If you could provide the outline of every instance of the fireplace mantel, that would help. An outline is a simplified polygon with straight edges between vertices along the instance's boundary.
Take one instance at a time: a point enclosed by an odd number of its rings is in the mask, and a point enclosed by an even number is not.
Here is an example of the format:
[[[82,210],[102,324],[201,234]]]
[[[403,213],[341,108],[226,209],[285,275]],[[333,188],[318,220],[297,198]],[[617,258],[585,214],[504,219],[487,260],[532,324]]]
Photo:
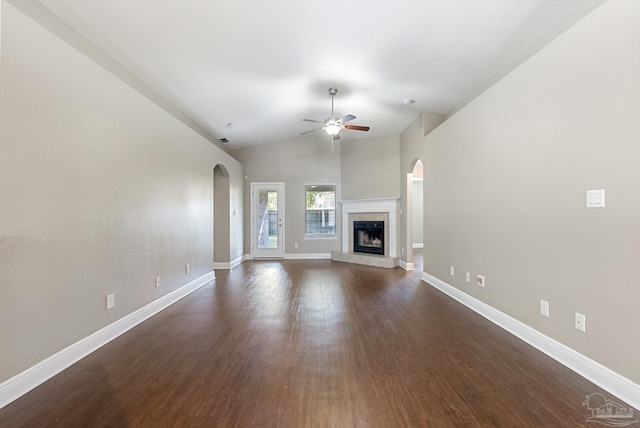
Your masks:
[[[398,240],[399,214],[400,198],[375,198],[372,199],[344,200],[340,202],[342,209],[342,251],[346,253],[354,251],[349,246],[349,231],[351,228],[349,221],[349,214],[368,213],[388,213],[389,221],[387,243],[388,241],[388,256],[392,258],[397,258]]]

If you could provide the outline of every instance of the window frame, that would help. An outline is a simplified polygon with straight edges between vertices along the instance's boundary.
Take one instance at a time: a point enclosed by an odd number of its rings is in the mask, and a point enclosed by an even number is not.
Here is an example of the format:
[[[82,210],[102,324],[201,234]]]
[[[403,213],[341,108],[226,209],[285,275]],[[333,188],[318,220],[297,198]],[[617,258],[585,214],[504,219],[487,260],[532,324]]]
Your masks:
[[[334,240],[338,239],[337,229],[338,225],[338,221],[337,217],[338,213],[337,207],[338,201],[338,187],[336,183],[316,182],[318,183],[304,183],[304,231],[303,240]],[[307,196],[310,186],[333,186],[334,198],[333,214],[334,220],[334,233],[320,233],[316,234],[312,233],[308,233],[307,215],[308,211],[307,204]]]

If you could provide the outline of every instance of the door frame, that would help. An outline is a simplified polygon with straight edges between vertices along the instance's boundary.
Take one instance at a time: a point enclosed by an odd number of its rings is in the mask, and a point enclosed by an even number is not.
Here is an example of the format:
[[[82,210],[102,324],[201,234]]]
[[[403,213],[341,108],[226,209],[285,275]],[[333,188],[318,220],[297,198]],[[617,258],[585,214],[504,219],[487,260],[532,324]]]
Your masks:
[[[250,215],[251,223],[251,254],[253,259],[260,258],[284,258],[285,250],[285,232],[286,228],[285,213],[285,182],[252,182],[250,185],[251,209]],[[269,186],[278,187],[278,209],[279,219],[282,226],[278,228],[279,233],[278,248],[274,251],[270,251],[271,255],[262,255],[256,256],[257,248],[257,237],[256,200],[255,189],[260,186]]]

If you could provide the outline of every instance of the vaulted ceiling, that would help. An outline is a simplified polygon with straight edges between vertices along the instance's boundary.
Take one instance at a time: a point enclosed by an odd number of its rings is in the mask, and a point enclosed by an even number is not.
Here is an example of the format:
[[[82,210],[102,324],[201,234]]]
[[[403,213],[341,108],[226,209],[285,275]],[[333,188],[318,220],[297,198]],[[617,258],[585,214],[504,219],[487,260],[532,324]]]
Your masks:
[[[217,138],[226,138],[231,149],[296,138],[315,126],[302,118],[323,120],[329,116],[331,105],[328,87],[338,87],[335,103],[336,117],[351,113],[358,117],[350,123],[371,126],[370,132],[341,131],[342,139],[399,134],[422,110],[450,115],[599,5],[603,0],[276,0],[265,1],[249,0],[39,0],[43,5],[137,76]],[[404,99],[416,101],[405,106]]]

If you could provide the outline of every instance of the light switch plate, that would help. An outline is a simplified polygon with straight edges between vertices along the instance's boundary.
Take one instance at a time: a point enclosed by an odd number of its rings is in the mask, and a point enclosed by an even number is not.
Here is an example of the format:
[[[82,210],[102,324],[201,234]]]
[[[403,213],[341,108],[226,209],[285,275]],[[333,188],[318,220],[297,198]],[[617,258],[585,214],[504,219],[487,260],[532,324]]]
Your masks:
[[[598,207],[605,208],[605,192],[604,188],[599,190],[591,190],[587,191],[587,207],[592,208],[600,208]]]

